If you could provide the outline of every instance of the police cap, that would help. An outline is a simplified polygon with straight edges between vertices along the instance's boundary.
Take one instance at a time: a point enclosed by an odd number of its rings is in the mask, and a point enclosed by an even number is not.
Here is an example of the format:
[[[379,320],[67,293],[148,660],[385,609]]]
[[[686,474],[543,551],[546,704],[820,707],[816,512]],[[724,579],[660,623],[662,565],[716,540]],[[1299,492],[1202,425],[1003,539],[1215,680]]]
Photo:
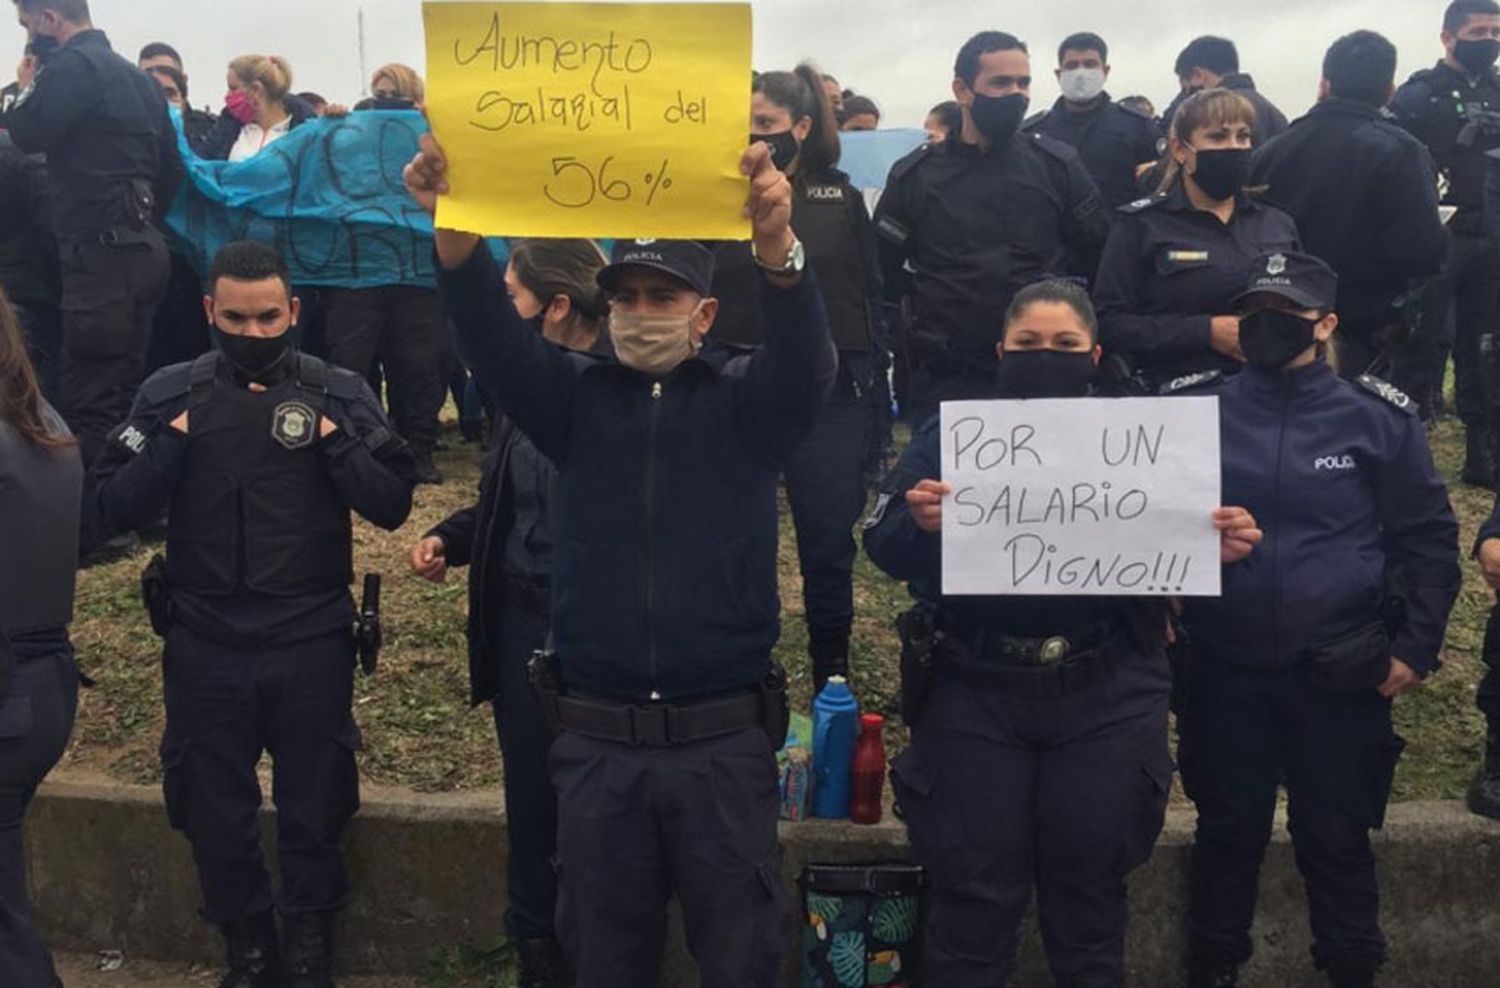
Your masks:
[[[1240,309],[1255,295],[1274,295],[1285,299],[1302,308],[1331,312],[1335,306],[1338,276],[1323,260],[1308,254],[1286,251],[1263,254],[1252,263],[1250,281],[1246,290],[1233,301],[1232,306]]]
[[[698,294],[706,297],[710,295],[714,271],[714,256],[708,249],[695,241],[677,240],[623,240],[616,243],[612,252],[611,263],[597,274],[597,282],[605,291],[614,292],[622,270],[631,267],[643,267],[661,271],[684,283]]]

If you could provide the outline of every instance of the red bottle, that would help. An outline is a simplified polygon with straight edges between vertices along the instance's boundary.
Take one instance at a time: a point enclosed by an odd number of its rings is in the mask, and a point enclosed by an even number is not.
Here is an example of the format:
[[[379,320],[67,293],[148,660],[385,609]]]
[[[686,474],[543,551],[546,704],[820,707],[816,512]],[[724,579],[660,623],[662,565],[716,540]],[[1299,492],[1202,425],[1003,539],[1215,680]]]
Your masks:
[[[852,779],[852,797],[850,820],[857,824],[876,824],[881,821],[883,812],[883,798],[887,766],[883,738],[884,716],[867,713],[860,716],[861,734],[854,752]]]

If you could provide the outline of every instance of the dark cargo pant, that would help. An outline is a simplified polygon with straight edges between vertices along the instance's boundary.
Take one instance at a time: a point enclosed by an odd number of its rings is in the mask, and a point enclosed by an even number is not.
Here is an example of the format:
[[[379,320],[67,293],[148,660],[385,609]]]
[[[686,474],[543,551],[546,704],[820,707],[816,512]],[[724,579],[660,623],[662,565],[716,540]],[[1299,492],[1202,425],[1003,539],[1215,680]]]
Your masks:
[[[275,903],[284,914],[327,912],[342,908],[349,890],[340,844],[345,826],[359,805],[356,753],[361,743],[351,712],[354,650],[347,634],[328,635],[295,644],[262,649],[229,647],[176,625],[166,641],[164,668],[167,726],[161,747],[166,805],[172,825],[189,837],[197,864],[206,920],[221,925],[269,911]],[[264,751],[273,758],[273,798],[276,806],[281,895],[274,898],[262,853],[259,815],[262,793],[255,769]]]
[[[895,761],[893,783],[916,855],[928,875],[932,895],[925,933],[923,983],[946,988],[994,988],[1007,983],[1015,961],[1018,927],[1035,888],[1042,933],[1052,974],[1066,988],[1100,988],[1124,984],[1124,945],[1127,922],[1126,875],[1147,860],[1163,824],[1172,775],[1167,722],[1171,676],[1163,653],[1146,655],[1122,641],[1110,647],[1094,677],[1071,693],[1058,696],[1021,696],[945,676],[942,670],[906,752]]]
[[[577,988],[657,988],[668,898],[675,892],[682,904],[688,945],[700,968],[703,985],[715,988],[765,988],[779,983],[779,972],[792,941],[777,844],[778,775],[768,736],[756,727],[721,738],[670,748],[631,747],[564,732],[552,746],[551,773],[558,798],[560,875],[558,933],[577,970]]]
[[[1199,814],[1193,852],[1189,925],[1193,938],[1216,954],[1238,963],[1252,954],[1251,929],[1258,892],[1259,871],[1271,834],[1278,789],[1284,780],[1288,791],[1288,828],[1308,893],[1315,963],[1321,969],[1336,960],[1384,960],[1386,947],[1379,925],[1378,887],[1369,831],[1382,825],[1395,766],[1404,744],[1392,729],[1390,701],[1371,690],[1355,693],[1322,693],[1309,686],[1300,670],[1262,670],[1234,667],[1220,657],[1202,655],[1179,726],[1179,754],[1185,787]]]

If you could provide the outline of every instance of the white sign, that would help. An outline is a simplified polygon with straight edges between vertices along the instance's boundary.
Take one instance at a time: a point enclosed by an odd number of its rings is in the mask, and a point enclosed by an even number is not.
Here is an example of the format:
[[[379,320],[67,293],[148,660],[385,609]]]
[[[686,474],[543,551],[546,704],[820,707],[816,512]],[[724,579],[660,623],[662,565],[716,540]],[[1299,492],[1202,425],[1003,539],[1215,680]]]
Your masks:
[[[1221,504],[1219,411],[1217,397],[964,401],[941,405],[942,479],[954,487],[943,503],[942,533],[944,595],[991,595],[1218,596],[1221,591],[1220,539],[1210,515]]]

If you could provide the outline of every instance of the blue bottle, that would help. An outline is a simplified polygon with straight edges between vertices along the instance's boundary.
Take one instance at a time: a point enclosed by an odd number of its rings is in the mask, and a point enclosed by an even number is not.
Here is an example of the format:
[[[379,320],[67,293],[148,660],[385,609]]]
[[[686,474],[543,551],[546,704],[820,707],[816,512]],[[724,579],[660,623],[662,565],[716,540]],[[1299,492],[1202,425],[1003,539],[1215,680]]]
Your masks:
[[[841,820],[849,816],[852,794],[852,770],[854,751],[859,731],[859,706],[843,677],[832,676],[814,702],[814,740],[813,817]]]

